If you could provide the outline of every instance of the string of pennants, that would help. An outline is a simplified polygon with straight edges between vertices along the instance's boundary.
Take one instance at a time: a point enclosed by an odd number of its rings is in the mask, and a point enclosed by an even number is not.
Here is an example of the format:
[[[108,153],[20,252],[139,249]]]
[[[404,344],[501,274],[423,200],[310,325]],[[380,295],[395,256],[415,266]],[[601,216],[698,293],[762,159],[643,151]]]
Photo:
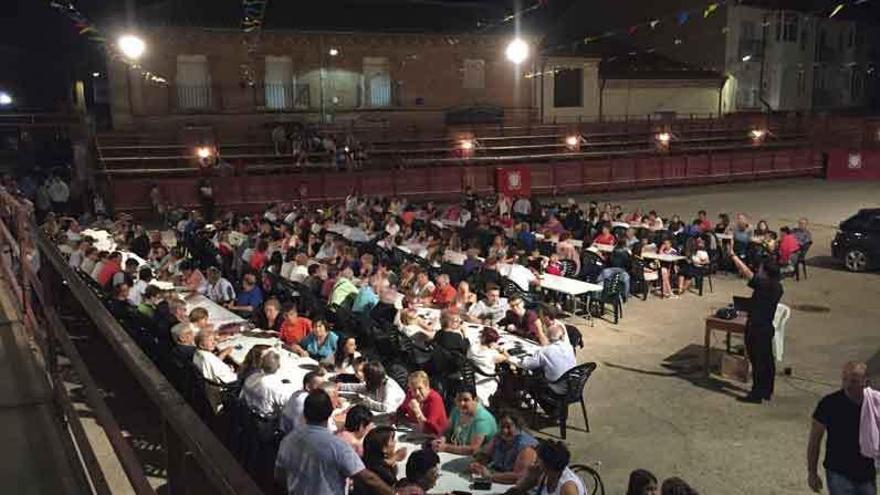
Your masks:
[[[243,11],[242,28],[245,33],[259,31],[262,27],[265,15],[268,0],[243,0]]]
[[[108,57],[113,60],[118,60],[126,64],[129,68],[137,71],[144,80],[162,86],[167,85],[167,79],[158,74],[147,70],[139,64],[124,57],[113,44],[108,42],[108,40],[87,17],[83,14],[74,6],[70,0],[51,0],[48,5],[69,19],[72,23],[78,34],[87,38],[88,40],[99,44]]]
[[[535,3],[506,15],[502,18],[491,22],[481,21],[477,22],[478,31],[485,31],[490,30],[526,16],[540,9],[548,6],[550,0],[539,0]]]
[[[669,26],[680,27],[686,24],[708,19],[717,13],[719,9],[729,3],[738,3],[737,0],[717,0],[709,3],[699,8],[679,11],[668,16],[653,18],[621,28],[609,30],[599,34],[591,35],[576,41],[543,48],[549,50],[569,47],[573,49],[580,45],[585,45],[595,44],[605,39],[631,37],[643,32],[655,31],[659,26]],[[808,16],[821,16],[829,18],[834,18],[847,7],[862,5],[871,0],[851,0],[837,4],[831,9],[824,9],[803,13]],[[695,39],[721,34],[726,36],[730,30],[726,26],[717,31],[713,30],[696,36],[692,35],[685,39],[681,37],[674,37],[667,42],[673,45],[680,45]],[[643,54],[652,54],[658,51],[659,43],[652,48],[627,50],[625,54],[603,57],[603,60],[611,62],[626,56],[632,57]],[[547,74],[537,72],[525,74],[527,78],[542,76]],[[842,66],[854,66],[851,62]]]

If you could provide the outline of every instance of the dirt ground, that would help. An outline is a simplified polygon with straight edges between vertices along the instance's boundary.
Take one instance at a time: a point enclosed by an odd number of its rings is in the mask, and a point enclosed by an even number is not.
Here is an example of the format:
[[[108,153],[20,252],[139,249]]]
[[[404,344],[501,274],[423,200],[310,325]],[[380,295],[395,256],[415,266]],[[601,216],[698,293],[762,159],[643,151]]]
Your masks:
[[[839,388],[841,366],[848,360],[867,361],[874,376],[880,373],[880,273],[850,274],[830,259],[830,243],[838,223],[862,207],[880,206],[880,183],[833,183],[810,179],[577,197],[578,201],[611,201],[629,208],[655,209],[665,216],[677,213],[690,220],[699,209],[706,209],[714,222],[720,212],[746,212],[754,222],[765,218],[773,229],[794,224],[801,215],[810,219],[814,245],[809,255],[807,280],[786,279],[783,302],[794,309],[788,324],[783,365],[779,369],[774,401],[762,405],[744,404],[734,399],[747,391],[749,384],[702,376],[704,317],[730,301],[733,294],[749,295],[745,282],[732,275],[716,275],[713,292],[700,297],[693,292],[677,300],[630,300],[618,325],[599,320],[593,327],[575,318],[585,336],[586,347],[578,352],[579,362],[596,361],[599,367],[588,383],[586,393],[591,432],[586,434],[579,408],[572,406],[568,439],[575,462],[597,465],[610,495],[624,493],[630,470],[644,467],[662,478],[679,475],[704,494],[810,494],[806,484],[805,452],[811,412],[821,396]],[[541,433],[558,436],[558,428],[546,427]],[[712,339],[715,347],[724,345],[719,333]],[[791,367],[791,376],[783,376],[782,367]]]

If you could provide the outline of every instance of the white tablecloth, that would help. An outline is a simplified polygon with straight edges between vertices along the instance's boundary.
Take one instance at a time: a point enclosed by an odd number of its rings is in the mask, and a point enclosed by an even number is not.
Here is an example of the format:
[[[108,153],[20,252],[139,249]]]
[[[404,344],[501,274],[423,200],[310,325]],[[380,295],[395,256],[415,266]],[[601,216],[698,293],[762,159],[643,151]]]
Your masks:
[[[247,324],[246,320],[240,316],[219,305],[205,296],[200,294],[193,294],[184,297],[187,306],[186,309],[188,312],[197,307],[205,308],[208,312],[208,321],[217,329],[224,325],[231,324]]]
[[[586,294],[590,292],[599,292],[604,289],[601,285],[589,283],[579,280],[545,273],[541,275],[539,286],[544,289],[572,296],[578,296]]]
[[[278,372],[279,376],[289,381],[292,388],[292,392],[301,388],[303,379],[308,372],[318,369],[319,363],[308,357],[302,357],[281,347],[281,341],[277,337],[269,336],[265,337],[254,335],[258,332],[249,332],[250,335],[238,334],[218,344],[218,348],[235,347],[230,356],[232,360],[238,364],[242,363],[252,347],[259,344],[271,345],[281,357],[281,365]]]
[[[675,263],[686,259],[686,257],[678,255],[661,254],[648,252],[646,253],[642,253],[642,257],[646,259],[652,259],[657,260],[663,262],[671,263]]]
[[[440,462],[439,469],[439,476],[435,486],[429,493],[450,493],[454,491],[471,492],[475,494],[503,494],[513,486],[494,483],[489,490],[474,490],[471,486],[472,481],[468,468],[471,461],[471,457],[448,453],[439,453]],[[430,437],[416,433],[410,433],[400,430],[404,428],[398,428],[397,441],[399,447],[407,447],[407,458],[399,464],[399,468],[404,468],[409,457],[414,452],[421,449],[423,445]]]

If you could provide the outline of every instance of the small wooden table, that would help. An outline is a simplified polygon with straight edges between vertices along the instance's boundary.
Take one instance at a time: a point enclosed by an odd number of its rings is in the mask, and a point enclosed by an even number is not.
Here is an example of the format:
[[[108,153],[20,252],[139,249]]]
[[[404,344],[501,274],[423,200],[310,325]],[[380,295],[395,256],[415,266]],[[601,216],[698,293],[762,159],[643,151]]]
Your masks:
[[[726,320],[717,317],[713,314],[705,318],[705,332],[704,343],[705,347],[704,354],[704,372],[707,378],[710,374],[711,335],[713,331],[719,331],[726,332],[728,347],[729,349],[731,335],[735,334],[744,335],[745,333],[747,318],[747,313],[740,311],[736,319]]]

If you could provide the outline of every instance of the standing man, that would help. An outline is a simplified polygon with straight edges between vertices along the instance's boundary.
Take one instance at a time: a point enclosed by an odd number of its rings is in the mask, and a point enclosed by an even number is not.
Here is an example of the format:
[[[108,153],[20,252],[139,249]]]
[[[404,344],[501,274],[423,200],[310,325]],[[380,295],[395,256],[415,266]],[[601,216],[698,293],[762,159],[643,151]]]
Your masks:
[[[777,306],[783,294],[783,288],[780,282],[780,269],[776,262],[768,258],[761,260],[756,274],[734,253],[731,245],[730,254],[732,262],[742,276],[749,279],[748,284],[753,290],[749,304],[745,335],[746,350],[752,369],[752,389],[749,394],[739,400],[752,403],[760,403],[764,400],[770,401],[774,390],[775,374],[775,358],[773,354],[774,320]]]
[[[304,402],[303,414],[306,424],[285,436],[280,445],[275,464],[275,479],[285,485],[288,493],[308,493],[332,495],[344,495],[347,491],[346,479],[351,478],[370,489],[370,493],[382,495],[394,495],[394,490],[373,472],[367,469],[352,447],[329,431],[326,426],[334,408],[330,396],[322,390],[316,390],[309,393]]]
[[[842,377],[842,389],[823,397],[814,411],[807,452],[808,483],[813,492],[820,493],[823,482],[817,471],[821,440],[827,431],[824,463],[829,495],[876,495],[876,472],[873,460],[862,456],[860,450],[859,435],[861,408],[866,380],[867,367],[864,363],[850,362],[844,366]]]

